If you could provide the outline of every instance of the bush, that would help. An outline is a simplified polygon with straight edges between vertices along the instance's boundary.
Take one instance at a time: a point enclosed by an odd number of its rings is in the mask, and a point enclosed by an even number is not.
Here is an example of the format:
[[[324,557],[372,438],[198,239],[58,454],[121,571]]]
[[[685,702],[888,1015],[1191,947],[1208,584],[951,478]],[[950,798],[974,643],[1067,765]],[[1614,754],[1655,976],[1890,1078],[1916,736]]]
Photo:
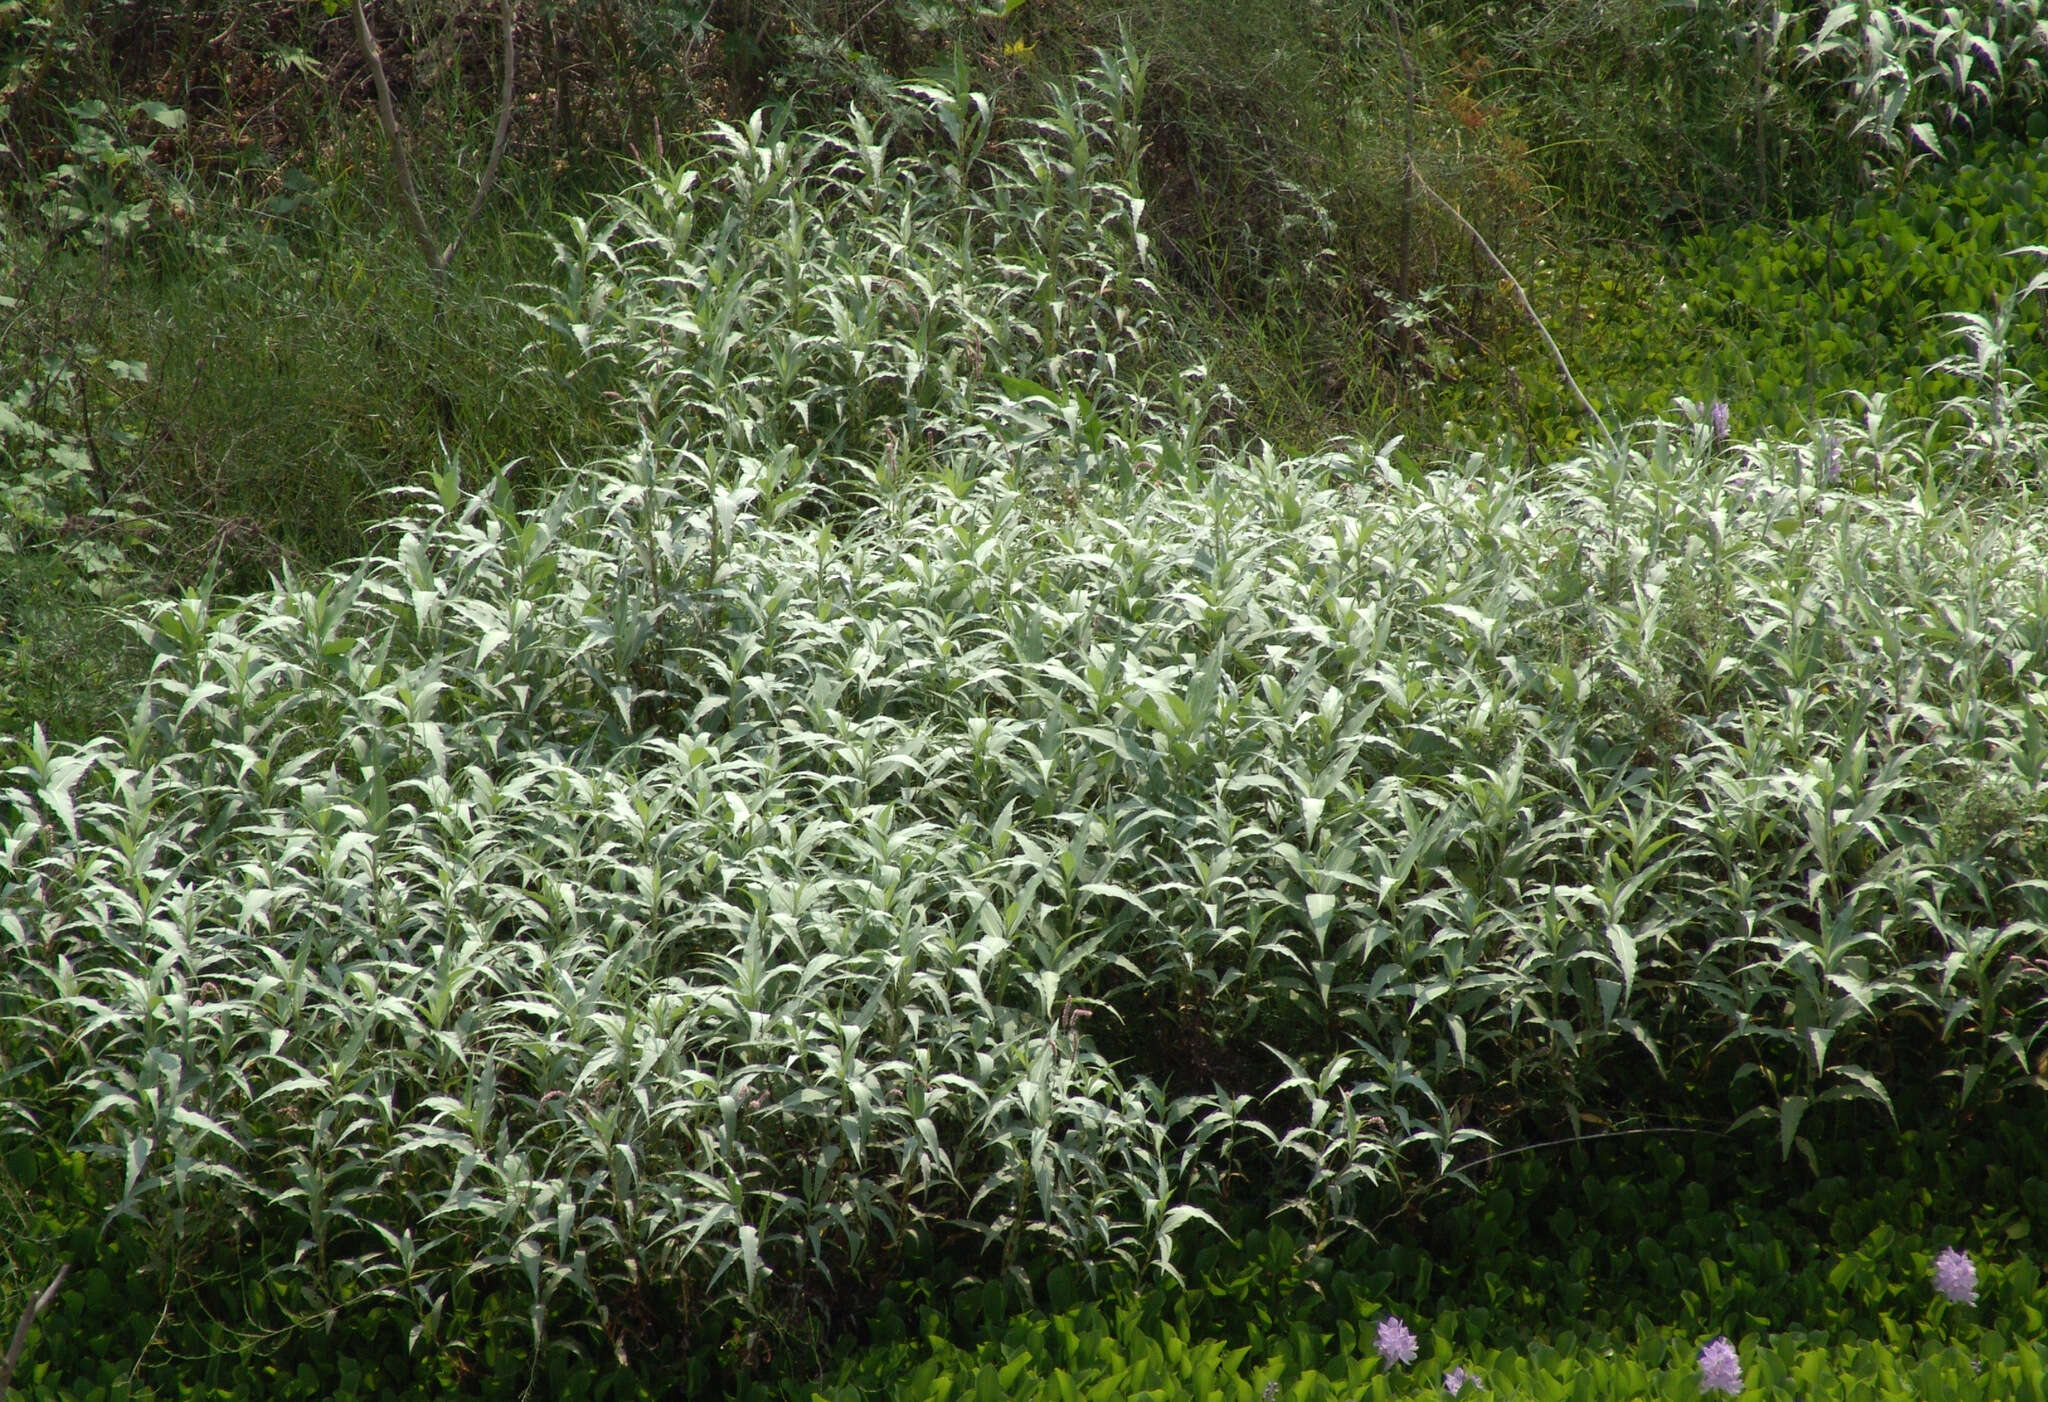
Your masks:
[[[2031,504],[1953,498],[1897,445],[1844,434],[1839,485],[1823,486],[1795,444],[1727,451],[1684,429],[1525,477],[1482,462],[1430,473],[1363,449],[1291,461],[1218,452],[1198,374],[1130,390],[1159,303],[1142,277],[1127,171],[1136,73],[1122,64],[1058,100],[1047,122],[984,145],[972,92],[925,85],[906,95],[953,154],[914,161],[859,124],[806,144],[728,128],[691,173],[663,172],[574,245],[545,318],[593,354],[587,373],[644,375],[641,447],[571,475],[536,509],[444,473],[375,559],[228,604],[196,592],[149,615],[159,661],[137,725],[86,747],[21,746],[7,795],[1,996],[24,1110],[124,1173],[110,1214],[205,1238],[242,1219],[267,1242],[306,1241],[281,1284],[431,1322],[457,1287],[523,1292],[535,1331],[573,1315],[805,1333],[924,1252],[1172,1266],[1176,1238],[1208,1212],[1277,1205],[1321,1233],[1454,1166],[1473,1143],[1575,1112],[1763,1118],[1790,1155],[1834,1106],[1932,1080],[1967,1104],[2033,1076],[2042,1047],[2043,686],[2048,632]]]

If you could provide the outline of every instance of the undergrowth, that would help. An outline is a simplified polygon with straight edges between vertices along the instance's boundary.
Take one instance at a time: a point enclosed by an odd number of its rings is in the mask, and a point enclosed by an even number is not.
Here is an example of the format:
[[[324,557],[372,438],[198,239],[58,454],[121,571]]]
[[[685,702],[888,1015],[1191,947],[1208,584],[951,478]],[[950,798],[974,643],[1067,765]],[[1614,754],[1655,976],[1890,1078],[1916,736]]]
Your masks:
[[[153,1260],[129,1229],[94,1244],[88,1222],[109,1175],[46,1145],[18,1151],[8,1163],[6,1261],[15,1275],[44,1280],[60,1255],[79,1263],[77,1283],[39,1327],[28,1395],[88,1395],[96,1386],[137,1398],[514,1397],[536,1386],[560,1397],[730,1396],[793,1399],[977,1394],[985,1374],[1001,1396],[1123,1395],[1143,1386],[1258,1397],[1267,1383],[1316,1396],[1319,1378],[1347,1378],[1346,1396],[1402,1378],[1373,1362],[1375,1324],[1391,1315],[1413,1322],[1425,1345],[1408,1386],[1420,1395],[1456,1365],[1493,1392],[1540,1396],[1595,1380],[1640,1396],[1653,1381],[1694,1396],[1692,1356],[1702,1339],[1738,1338],[1756,1396],[1963,1397],[2029,1398],[2021,1365],[2048,1303],[2031,1251],[2048,1222],[2038,1112],[2008,1105],[1997,1117],[1908,1113],[1903,1134],[1848,1126],[1863,1143],[1855,1172],[1813,1179],[1752,1137],[1680,1135],[1569,1140],[1479,1166],[1476,1191],[1443,1193],[1424,1214],[1391,1219],[1331,1250],[1247,1218],[1235,1243],[1205,1245],[1190,1257],[1185,1291],[1112,1276],[1091,1284],[1070,1266],[977,1281],[938,1275],[898,1281],[823,1363],[766,1357],[746,1372],[721,1374],[705,1354],[679,1349],[583,1358],[555,1346],[536,1359],[519,1343],[516,1310],[472,1298],[448,1348],[408,1351],[399,1322],[374,1308],[337,1315],[332,1329],[273,1331],[207,1320],[222,1269]],[[1978,1263],[1978,1299],[1966,1307],[1940,1302],[1929,1288],[1931,1254],[1960,1246]],[[269,1263],[240,1261],[248,1295],[230,1306],[274,1327],[287,1313],[261,1284]],[[166,1263],[184,1296],[174,1301],[159,1281]],[[2008,1367],[1985,1375],[1977,1365],[2003,1356]]]
[[[1897,426],[1924,421],[1934,433],[1968,431],[1968,416],[1955,413],[1979,382],[2013,371],[2030,382],[2045,366],[2039,302],[2025,294],[2048,244],[2041,158],[2030,143],[1979,146],[1955,168],[1929,168],[1895,197],[1861,196],[1841,209],[1783,225],[1755,223],[1704,233],[1668,249],[1605,247],[1542,259],[1530,272],[1533,298],[1573,369],[1609,417],[1624,420],[1668,412],[1674,395],[1727,403],[1738,432],[1799,435],[1834,417],[1863,418],[1875,400]],[[1590,430],[1527,323],[1509,329],[1486,356],[1444,349],[1449,372],[1431,389],[1424,412],[1442,416],[1437,433],[1479,444],[1512,435],[1535,457],[1568,453]]]
[[[0,623],[10,641],[0,679],[0,722],[17,733],[35,723],[71,739],[112,728],[132,702],[136,660],[105,608],[210,578],[229,590],[255,590],[284,566],[317,567],[362,552],[387,492],[454,454],[479,455],[523,481],[538,481],[610,438],[610,420],[592,400],[504,372],[530,340],[530,324],[507,294],[516,282],[546,274],[551,254],[530,210],[507,209],[473,234],[468,277],[437,281],[362,191],[363,174],[286,171],[283,192],[254,213],[231,200],[187,193],[123,254],[71,240],[39,244],[25,226],[6,231],[0,262],[23,295],[1,301],[0,360],[14,379],[0,412]]]

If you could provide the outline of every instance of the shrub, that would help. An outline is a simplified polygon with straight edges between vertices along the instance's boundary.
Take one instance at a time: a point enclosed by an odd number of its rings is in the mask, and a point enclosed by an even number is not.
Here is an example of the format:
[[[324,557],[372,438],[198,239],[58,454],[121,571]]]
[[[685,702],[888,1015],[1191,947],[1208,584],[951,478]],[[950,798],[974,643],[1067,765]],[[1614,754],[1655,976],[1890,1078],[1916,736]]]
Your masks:
[[[565,348],[553,371],[635,390],[638,446],[570,473],[533,509],[444,469],[371,559],[230,603],[198,590],[148,615],[158,665],[133,727],[84,747],[22,741],[3,798],[0,999],[23,1133],[64,1134],[121,1177],[109,1219],[217,1242],[239,1221],[310,1307],[396,1310],[425,1347],[464,1288],[518,1297],[534,1332],[590,1313],[621,1338],[730,1323],[799,1335],[923,1255],[1176,1269],[1182,1239],[1214,1212],[1276,1208],[1323,1234],[1456,1165],[1479,1142],[1580,1113],[1762,1119],[1793,1154],[1837,1105],[1928,1082],[1968,1105],[2041,1074],[2048,599],[2032,504],[1947,493],[1938,451],[1841,429],[1839,478],[1823,483],[1800,443],[1725,446],[1682,427],[1526,475],[1480,460],[1425,472],[1386,446],[1292,459],[1221,451],[1201,372],[1139,374],[1164,305],[1145,277],[1129,173],[1139,72],[1118,58],[1018,131],[992,133],[967,84],[908,88],[903,118],[934,125],[938,157],[905,158],[864,121],[807,141],[734,126],[566,241],[561,290],[534,305]],[[2021,422],[1996,451],[2031,452],[2041,428]]]

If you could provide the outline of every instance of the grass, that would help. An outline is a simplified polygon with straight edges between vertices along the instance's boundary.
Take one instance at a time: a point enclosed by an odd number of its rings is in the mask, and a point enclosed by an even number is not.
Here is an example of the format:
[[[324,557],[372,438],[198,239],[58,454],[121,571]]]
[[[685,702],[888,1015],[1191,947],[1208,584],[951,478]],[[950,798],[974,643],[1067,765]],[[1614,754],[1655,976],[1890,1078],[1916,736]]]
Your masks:
[[[535,331],[515,302],[517,284],[547,277],[553,261],[538,209],[572,199],[530,179],[487,213],[453,279],[435,280],[377,200],[375,153],[342,149],[318,172],[284,171],[263,204],[224,195],[188,197],[118,257],[75,241],[39,246],[26,225],[10,225],[5,260],[34,295],[16,306],[3,354],[20,379],[24,428],[0,439],[15,465],[12,548],[0,587],[0,615],[20,644],[11,653],[3,728],[79,738],[109,728],[125,708],[143,658],[102,611],[107,604],[214,578],[226,589],[256,590],[281,568],[315,568],[362,553],[391,493],[455,456],[540,480],[605,441],[611,420],[592,401],[545,377],[509,375]]]

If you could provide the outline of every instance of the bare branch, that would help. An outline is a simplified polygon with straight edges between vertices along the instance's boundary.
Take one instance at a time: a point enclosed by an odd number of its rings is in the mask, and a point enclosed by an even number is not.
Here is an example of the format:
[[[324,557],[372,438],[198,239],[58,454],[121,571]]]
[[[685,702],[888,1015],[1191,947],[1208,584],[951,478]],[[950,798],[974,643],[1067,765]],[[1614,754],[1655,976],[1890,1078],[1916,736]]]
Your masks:
[[[501,92],[491,150],[473,198],[446,245],[438,249],[419,195],[403,133],[379,50],[362,0],[351,0],[358,43],[372,75],[376,93],[378,120],[392,151],[394,168],[407,221],[431,272],[445,275],[460,247],[468,227],[478,215],[494,185],[509,136],[516,100],[516,40],[517,0],[501,0],[503,32]]]
[[[1407,161],[1408,170],[1426,194],[1446,210],[1469,235],[1508,282],[1519,304],[1539,333],[1556,363],[1564,380],[1580,406],[1599,428],[1603,437],[1611,445],[1615,440],[1603,418],[1582,391],[1556,343],[1529,301],[1520,282],[1477,229],[1423,177],[1412,158]]]
[[[59,1268],[55,1276],[41,1294],[30,1302],[19,1321],[4,1359],[0,1359],[0,1402],[4,1401],[34,1322],[54,1301],[72,1268],[67,1262]]]

